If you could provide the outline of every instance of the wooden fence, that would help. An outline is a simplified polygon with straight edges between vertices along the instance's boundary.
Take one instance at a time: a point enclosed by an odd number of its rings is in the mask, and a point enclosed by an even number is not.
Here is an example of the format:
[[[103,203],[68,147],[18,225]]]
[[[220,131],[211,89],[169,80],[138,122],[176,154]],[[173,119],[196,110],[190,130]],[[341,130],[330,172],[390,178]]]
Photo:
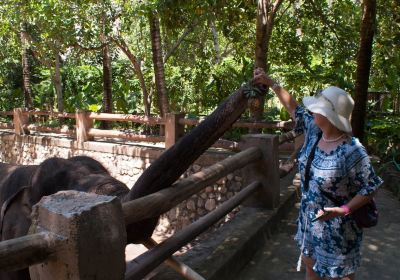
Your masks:
[[[188,279],[204,279],[201,275],[173,259],[172,254],[203,232],[239,205],[246,207],[261,207],[272,209],[278,206],[280,194],[279,185],[278,145],[296,136],[292,132],[279,137],[274,135],[246,135],[239,144],[240,152],[222,161],[177,182],[170,187],[144,197],[121,204],[117,198],[74,192],[61,192],[43,199],[33,208],[33,222],[29,235],[19,238],[0,242],[0,270],[14,270],[29,266],[32,279],[141,279],[165,260]],[[214,210],[159,244],[155,244],[150,241],[144,243],[152,248],[125,265],[124,252],[126,241],[125,227],[132,223],[163,214],[190,197],[230,173],[240,168],[244,169],[244,182],[247,186],[237,194]],[[84,118],[77,119],[88,120],[98,115],[85,114]]]
[[[173,113],[167,114],[165,118],[155,117],[147,117],[135,115],[101,113],[85,112],[79,111],[75,113],[64,113],[37,111],[27,111],[20,108],[17,108],[12,111],[0,112],[0,116],[12,116],[14,123],[0,123],[0,129],[13,129],[17,135],[29,134],[31,132],[39,132],[60,134],[75,138],[81,147],[84,142],[100,138],[116,138],[130,141],[151,142],[165,142],[165,149],[173,145],[185,132],[185,126],[197,126],[201,121],[200,119],[186,118],[183,113]],[[93,127],[95,120],[102,121],[112,121],[137,123],[152,126],[165,126],[165,135],[143,135],[121,130],[111,130],[97,129]],[[29,124],[29,116],[45,116],[53,118],[75,119],[75,129],[40,126],[35,124]],[[237,121],[232,127],[245,128],[272,129],[280,129],[289,130],[293,128],[293,121],[248,122],[244,121]],[[218,148],[223,148],[235,151],[239,151],[238,142],[220,139],[212,146]]]

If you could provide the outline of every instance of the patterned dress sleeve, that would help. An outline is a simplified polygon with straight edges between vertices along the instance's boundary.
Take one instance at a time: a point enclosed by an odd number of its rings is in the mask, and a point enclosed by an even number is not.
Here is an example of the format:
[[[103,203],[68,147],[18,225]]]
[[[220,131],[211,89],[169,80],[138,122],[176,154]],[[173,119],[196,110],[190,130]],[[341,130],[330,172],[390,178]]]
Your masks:
[[[301,107],[300,105],[296,107],[295,112],[295,123],[296,123],[295,127],[295,131],[299,134],[306,133],[311,129],[312,129],[316,126],[313,120],[313,116],[302,106]]]
[[[359,143],[358,147],[353,151],[349,159],[348,166],[350,177],[349,179],[350,185],[356,194],[367,196],[371,194],[379,188],[383,181],[379,176],[377,176],[370,161],[369,157],[364,147]]]

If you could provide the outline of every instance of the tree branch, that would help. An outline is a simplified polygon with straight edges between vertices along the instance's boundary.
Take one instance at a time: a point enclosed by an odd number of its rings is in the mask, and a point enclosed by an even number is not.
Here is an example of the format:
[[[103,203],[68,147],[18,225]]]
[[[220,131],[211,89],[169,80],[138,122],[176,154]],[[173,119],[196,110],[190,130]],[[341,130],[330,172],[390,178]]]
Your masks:
[[[164,58],[164,63],[168,60],[171,55],[175,52],[183,41],[194,29],[194,28],[198,21],[196,18],[186,29],[183,33],[178,39],[172,47],[166,54]]]

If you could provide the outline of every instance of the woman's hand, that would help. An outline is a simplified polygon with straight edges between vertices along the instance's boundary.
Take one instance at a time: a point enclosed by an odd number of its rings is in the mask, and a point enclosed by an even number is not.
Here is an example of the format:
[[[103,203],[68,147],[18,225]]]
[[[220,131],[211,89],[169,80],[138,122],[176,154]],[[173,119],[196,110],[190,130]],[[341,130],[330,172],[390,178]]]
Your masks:
[[[270,87],[274,92],[277,96],[282,104],[287,110],[293,119],[295,119],[295,110],[298,105],[296,101],[290,94],[287,90],[282,87],[275,81],[267,75],[265,73],[262,68],[256,68],[254,71],[254,76],[252,82],[254,85],[258,85],[261,87]]]
[[[267,75],[265,73],[262,68],[256,68],[253,73],[253,83],[259,85],[263,85],[269,87],[277,83],[274,80]]]
[[[340,207],[327,207],[322,210],[320,209],[317,213],[316,219],[320,221],[324,221],[329,220],[333,218],[341,216],[344,216],[349,213],[347,212],[346,211],[346,210]]]

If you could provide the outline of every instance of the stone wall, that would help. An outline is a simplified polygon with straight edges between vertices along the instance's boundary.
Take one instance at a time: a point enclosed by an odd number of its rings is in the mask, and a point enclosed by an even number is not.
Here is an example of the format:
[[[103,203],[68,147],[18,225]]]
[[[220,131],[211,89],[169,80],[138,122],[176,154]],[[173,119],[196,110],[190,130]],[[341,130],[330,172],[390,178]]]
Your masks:
[[[124,143],[117,143],[94,141],[85,142],[83,147],[79,148],[76,142],[72,139],[50,136],[18,136],[12,133],[2,132],[0,136],[0,162],[20,164],[39,164],[46,159],[52,157],[68,158],[79,155],[87,155],[97,160],[107,168],[112,176],[118,179],[131,188],[142,173],[150,164],[160,156],[164,148],[149,144],[143,145]],[[163,215],[157,228],[157,232],[170,234],[184,227],[210,211],[242,189],[242,176],[239,170],[221,179],[213,185],[208,187]],[[227,157],[232,153],[211,151],[202,155],[182,176],[186,177]],[[229,220],[235,212],[235,210],[224,219]]]

